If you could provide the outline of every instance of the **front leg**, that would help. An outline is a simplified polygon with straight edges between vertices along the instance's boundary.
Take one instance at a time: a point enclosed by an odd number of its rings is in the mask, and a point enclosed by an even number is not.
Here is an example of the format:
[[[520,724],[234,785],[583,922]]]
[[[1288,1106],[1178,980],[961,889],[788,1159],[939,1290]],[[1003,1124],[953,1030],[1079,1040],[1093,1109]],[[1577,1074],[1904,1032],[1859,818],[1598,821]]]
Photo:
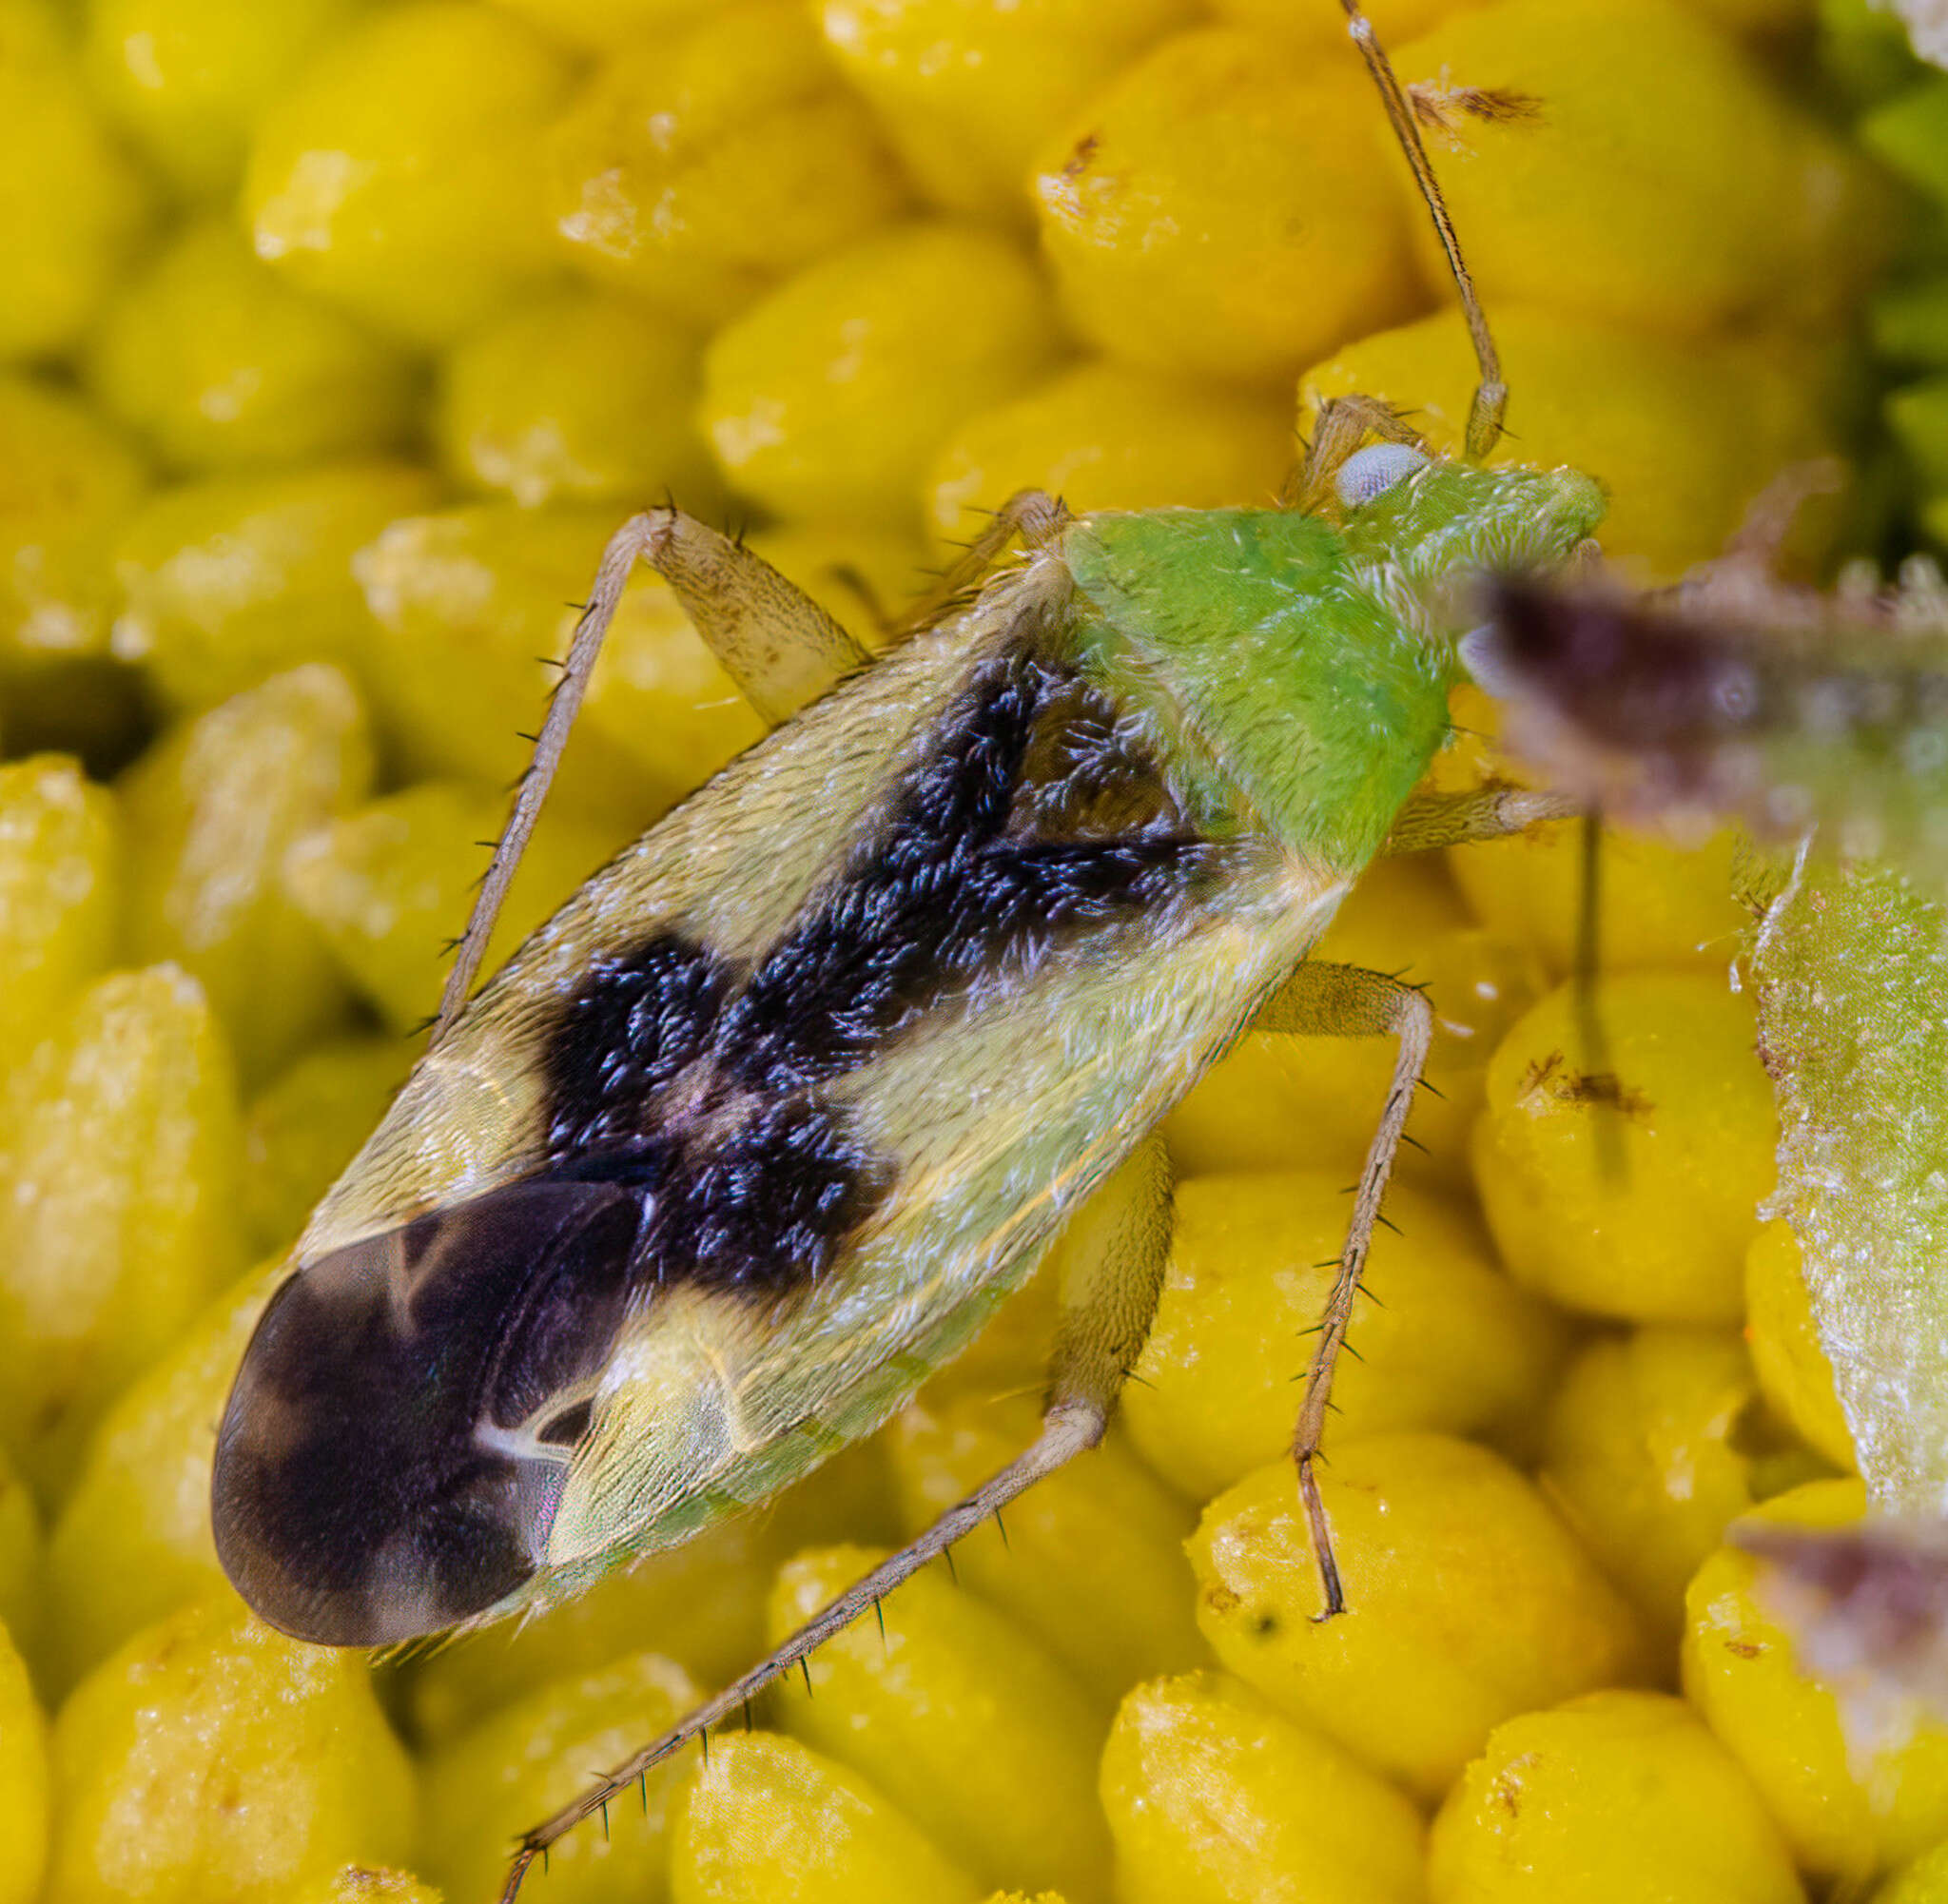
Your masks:
[[[1334,498],[1334,478],[1369,436],[1416,449],[1424,447],[1425,437],[1388,404],[1371,397],[1350,395],[1329,398],[1319,407],[1303,460],[1289,479],[1281,500],[1284,506],[1314,514],[1332,508]]]
[[[1326,1619],[1344,1610],[1343,1593],[1315,1473],[1334,1369],[1348,1331],[1353,1307],[1408,1114],[1427,1061],[1433,1022],[1427,998],[1412,985],[1355,966],[1311,961],[1260,1010],[1252,1029],[1299,1036],[1389,1036],[1398,1039],[1398,1054],[1389,1094],[1361,1172],[1342,1254],[1318,1331],[1293,1441],[1300,1486],[1320,1574]]]
[[[993,513],[991,519],[941,578],[936,587],[915,603],[891,630],[894,640],[904,639],[934,624],[982,581],[1018,534],[1030,550],[1039,550],[1052,543],[1071,518],[1061,501],[1037,489],[1016,492]]]

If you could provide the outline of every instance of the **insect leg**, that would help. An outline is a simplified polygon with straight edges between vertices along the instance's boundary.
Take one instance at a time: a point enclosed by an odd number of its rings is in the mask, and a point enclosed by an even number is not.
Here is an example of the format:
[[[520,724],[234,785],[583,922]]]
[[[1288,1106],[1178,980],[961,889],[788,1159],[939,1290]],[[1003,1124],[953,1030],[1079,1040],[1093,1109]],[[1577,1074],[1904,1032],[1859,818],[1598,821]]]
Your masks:
[[[756,711],[770,725],[781,725],[871,659],[866,650],[820,606],[750,549],[678,510],[665,507],[636,517],[639,556],[670,584],[698,632]]]
[[[437,1047],[464,1002],[558,764],[611,622],[638,559],[665,576],[701,636],[760,715],[773,725],[783,722],[870,657],[825,611],[753,553],[672,506],[633,516],[610,539],[579,619],[510,818],[498,841],[449,971],[431,1041]]]
[[[489,940],[559,763],[607,630],[641,548],[646,516],[637,516],[623,525],[606,546],[588,602],[582,609],[529,765],[521,779],[515,804],[481,883],[444,985],[429,1045],[436,1048],[448,1032],[469,994]]]
[[[1077,1409],[1095,1415],[1098,1440],[1112,1414],[1126,1375],[1143,1349],[1157,1308],[1166,1268],[1173,1226],[1171,1166],[1161,1139],[1153,1134],[1103,1184],[1070,1222],[1055,1248],[1060,1316],[1045,1403],[1046,1419]]]
[[[1505,788],[1484,788],[1464,793],[1415,795],[1403,805],[1380,849],[1384,855],[1393,856],[1507,837],[1542,823],[1574,817],[1585,810],[1583,803],[1567,795]]]
[[[1301,966],[1296,976],[1259,1011],[1253,1029],[1308,1036],[1390,1036],[1398,1039],[1398,1055],[1387,1100],[1359,1177],[1352,1217],[1307,1377],[1292,1447],[1320,1576],[1324,1619],[1343,1611],[1345,1603],[1315,1472],[1336,1359],[1343,1346],[1382,1200],[1415,1089],[1425,1066],[1432,1031],[1432,1010],[1415,987],[1355,966],[1313,962]]]
[[[893,627],[894,638],[903,638],[932,625],[963,594],[981,580],[1018,533],[1031,547],[1040,548],[1049,541],[1070,518],[1062,502],[1040,490],[1020,490],[995,510],[990,521],[931,591],[918,601]]]
[[[1404,805],[1380,851],[1389,856],[1502,838],[1546,822],[1580,817],[1583,823],[1583,858],[1574,972],[1584,1066],[1591,1077],[1615,1077],[1603,1027],[1594,1006],[1597,970],[1600,818],[1585,802],[1565,795],[1490,788],[1464,794],[1417,796]],[[1600,1164],[1607,1178],[1616,1180],[1624,1168],[1614,1128],[1605,1119],[1596,1126]]]
[[[1288,481],[1282,499],[1287,506],[1313,513],[1326,506],[1333,496],[1333,477],[1369,435],[1418,448],[1424,444],[1423,436],[1382,400],[1359,394],[1331,398],[1320,406],[1303,460]]]
[[[1042,1479],[1101,1441],[1128,1367],[1143,1345],[1160,1289],[1170,1235],[1170,1175],[1161,1141],[1153,1135],[1101,1188],[1059,1242],[1062,1320],[1058,1335],[1042,1430],[1028,1449],[796,1631],[777,1651],[522,1838],[502,1893],[501,1904],[512,1904],[528,1866],[575,1825],[597,1813],[653,1765],[737,1712],[766,1685],[796,1668],[818,1645],[868,1612],[898,1584]]]

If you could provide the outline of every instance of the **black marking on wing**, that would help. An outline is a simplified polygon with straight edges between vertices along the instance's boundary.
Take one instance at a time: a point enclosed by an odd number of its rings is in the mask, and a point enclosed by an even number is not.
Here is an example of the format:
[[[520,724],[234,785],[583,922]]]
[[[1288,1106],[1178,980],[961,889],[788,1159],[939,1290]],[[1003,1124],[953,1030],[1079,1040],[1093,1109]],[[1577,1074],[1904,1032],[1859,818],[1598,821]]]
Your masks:
[[[554,1169],[562,1177],[625,1186],[642,1198],[646,1214],[630,1270],[634,1284],[646,1290],[685,1282],[708,1289],[773,1295],[816,1282],[890,1187],[890,1172],[848,1136],[842,1112],[808,1096],[764,1098],[737,1090],[718,1069],[700,1068],[692,1093],[649,1098],[643,1107],[650,1123],[633,1139],[568,1153]]]
[[[659,1095],[706,1055],[736,974],[693,942],[673,932],[651,938],[625,955],[596,959],[558,1019],[546,1051],[550,1154],[560,1159],[585,1153],[599,1156],[641,1140]]]
[[[840,878],[782,940],[726,1010],[721,1049],[739,1079],[756,1092],[790,1091],[853,1069],[978,976],[1023,973],[1084,929],[1136,918],[1212,873],[1217,847],[1174,826],[1154,768],[1141,780],[1116,774],[1112,751],[1129,745],[1099,696],[1085,703],[1080,683],[1029,652],[1014,650],[984,663],[935,732],[927,755],[903,778],[884,822],[856,845]],[[1041,829],[1055,815],[1081,829],[1119,785],[1143,789],[1127,803],[1147,807],[1147,818],[1119,837],[1062,837]],[[1037,742],[1051,778],[1031,781],[1024,768]],[[1065,717],[1081,712],[1088,722],[1073,728]]]
[[[1159,774],[1108,703],[1066,671],[1020,648],[982,662],[834,878],[754,969],[736,971],[694,942],[667,930],[593,972],[567,1005],[546,1057],[550,1152],[558,1174],[635,1186],[650,1201],[634,1273],[642,1288],[687,1282],[773,1296],[815,1282],[872,1214],[893,1181],[891,1161],[868,1156],[822,1087],[854,1069],[978,981],[1023,974],[1081,934],[1141,917],[1214,878],[1223,848],[1184,829]]]

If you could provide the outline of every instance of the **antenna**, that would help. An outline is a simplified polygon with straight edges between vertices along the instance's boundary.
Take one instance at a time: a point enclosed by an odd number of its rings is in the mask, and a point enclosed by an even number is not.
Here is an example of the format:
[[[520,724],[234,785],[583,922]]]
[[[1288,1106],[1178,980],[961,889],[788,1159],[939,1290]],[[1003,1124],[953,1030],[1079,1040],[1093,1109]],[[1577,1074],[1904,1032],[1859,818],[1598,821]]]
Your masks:
[[[1348,31],[1371,73],[1432,220],[1455,282],[1478,365],[1479,379],[1471,407],[1465,441],[1469,460],[1480,461],[1492,450],[1502,432],[1508,395],[1498,353],[1453,224],[1421,137],[1414,110],[1358,0],[1339,0],[1348,19]]]

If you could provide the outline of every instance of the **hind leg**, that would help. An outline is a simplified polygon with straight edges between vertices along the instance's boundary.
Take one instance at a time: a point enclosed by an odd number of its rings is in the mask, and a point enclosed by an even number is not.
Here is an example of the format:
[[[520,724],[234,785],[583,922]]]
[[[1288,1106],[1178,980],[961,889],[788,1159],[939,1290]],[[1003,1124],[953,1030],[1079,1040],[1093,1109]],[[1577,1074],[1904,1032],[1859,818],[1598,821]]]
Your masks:
[[[765,1661],[596,1783],[546,1822],[524,1835],[502,1894],[502,1904],[511,1904],[529,1865],[576,1824],[597,1813],[656,1763],[741,1709],[762,1689],[799,1664],[822,1642],[859,1618],[919,1568],[1046,1476],[1101,1442],[1129,1368],[1142,1348],[1160,1291],[1171,1234],[1170,1171],[1161,1141],[1153,1133],[1092,1196],[1056,1244],[1061,1312],[1042,1431],[1024,1452],[823,1610]]]
[[[699,633],[756,711],[771,726],[781,724],[870,657],[825,611],[751,551],[672,506],[635,515],[607,544],[514,806],[477,897],[442,994],[431,1042],[439,1043],[472,989],[481,958],[541,808],[624,589],[639,559],[664,575]]]

